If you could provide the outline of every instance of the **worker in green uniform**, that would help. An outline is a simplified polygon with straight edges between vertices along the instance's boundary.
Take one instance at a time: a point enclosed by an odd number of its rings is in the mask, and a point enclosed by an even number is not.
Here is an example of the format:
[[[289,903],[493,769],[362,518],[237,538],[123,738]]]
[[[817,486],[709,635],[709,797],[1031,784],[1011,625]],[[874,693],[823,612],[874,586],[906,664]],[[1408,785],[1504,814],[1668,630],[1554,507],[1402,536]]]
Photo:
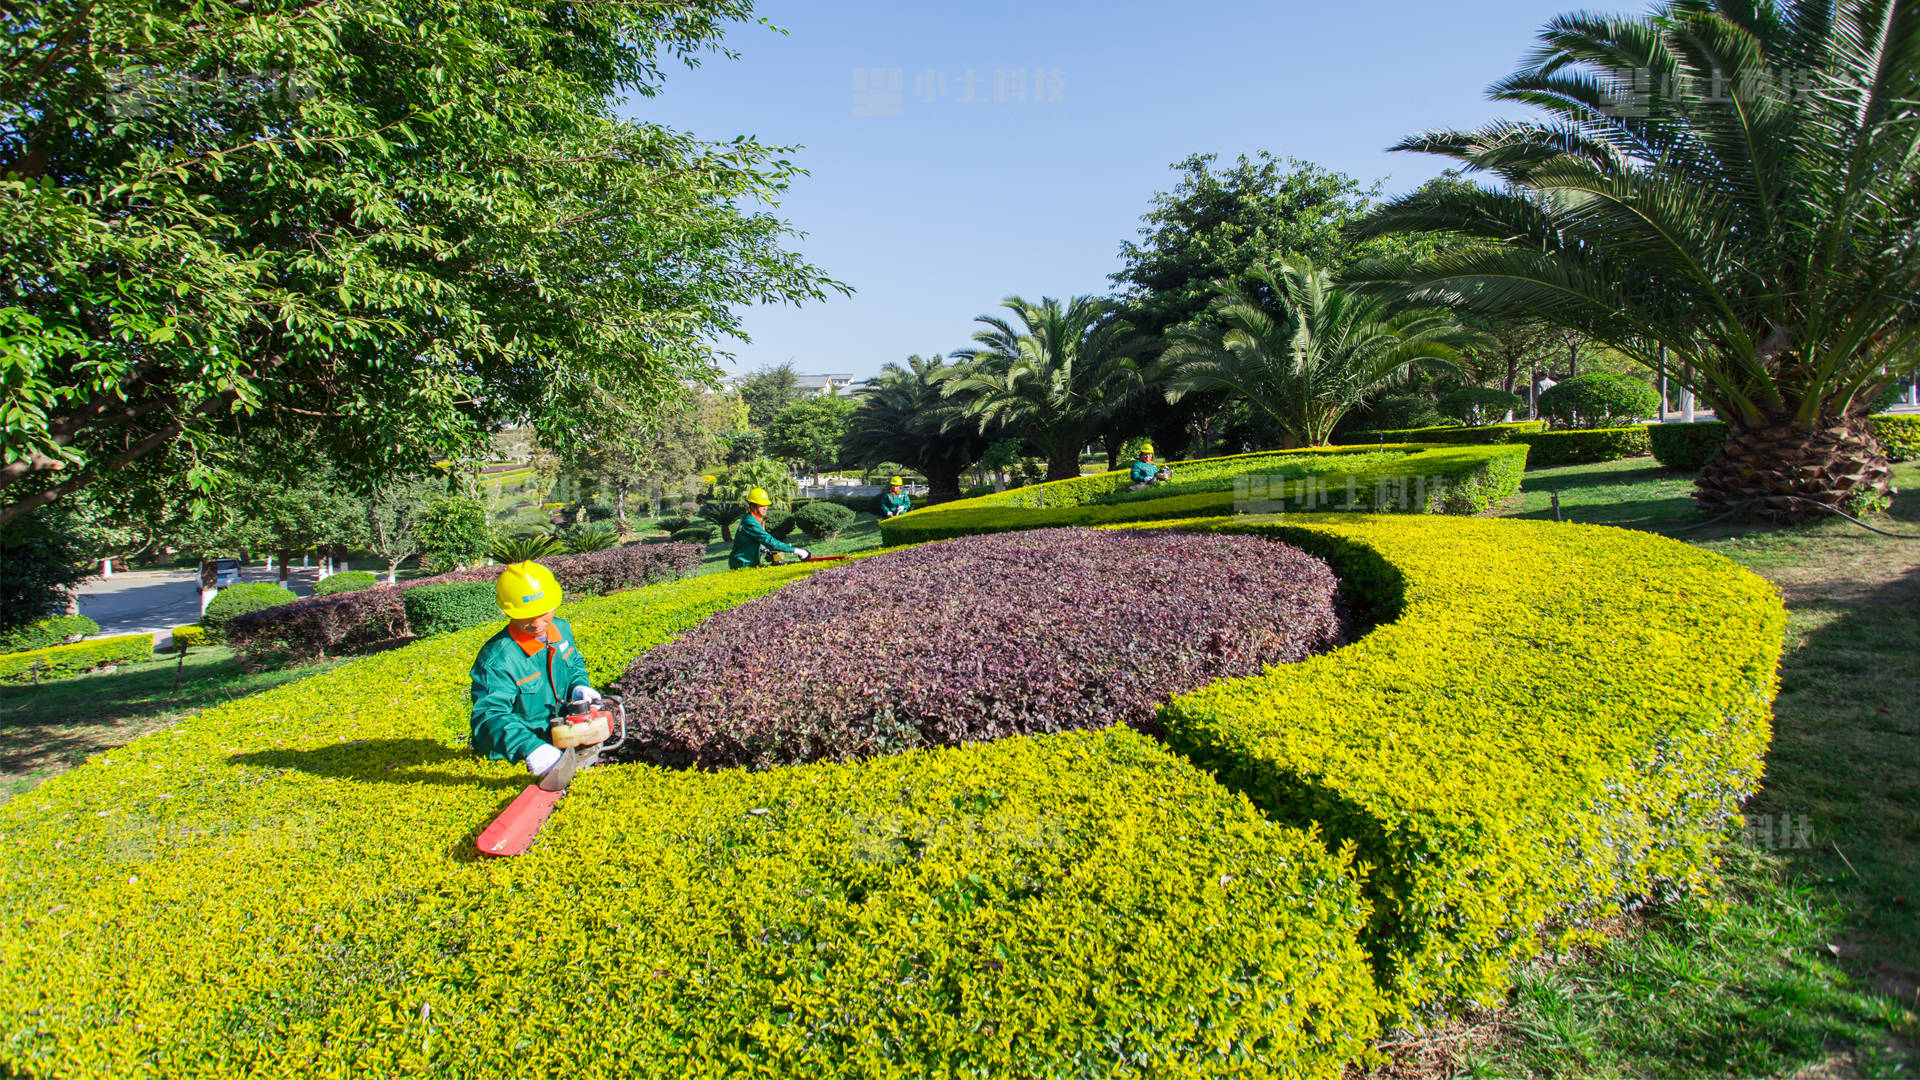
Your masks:
[[[542,776],[561,759],[564,748],[606,741],[610,734],[605,719],[575,725],[561,724],[558,733],[553,730],[568,701],[597,701],[602,696],[593,688],[567,621],[552,615],[561,602],[561,588],[548,568],[529,561],[505,566],[496,584],[496,602],[508,619],[507,625],[482,646],[471,669],[471,744],[491,759],[522,762],[535,777]]]
[[[735,528],[735,534],[728,562],[729,569],[743,569],[758,565],[764,551],[796,554],[803,561],[810,558],[810,551],[787,544],[773,536],[765,526],[765,513],[772,500],[763,488],[755,487],[746,495],[747,513],[740,518]]]
[[[898,516],[912,509],[911,498],[902,491],[902,478],[898,475],[890,477],[888,490],[880,497],[880,516],[882,520]]]
[[[1153,463],[1154,447],[1150,442],[1142,445],[1135,461],[1130,464],[1131,490],[1138,490],[1159,483],[1165,482],[1170,476],[1170,471]]]

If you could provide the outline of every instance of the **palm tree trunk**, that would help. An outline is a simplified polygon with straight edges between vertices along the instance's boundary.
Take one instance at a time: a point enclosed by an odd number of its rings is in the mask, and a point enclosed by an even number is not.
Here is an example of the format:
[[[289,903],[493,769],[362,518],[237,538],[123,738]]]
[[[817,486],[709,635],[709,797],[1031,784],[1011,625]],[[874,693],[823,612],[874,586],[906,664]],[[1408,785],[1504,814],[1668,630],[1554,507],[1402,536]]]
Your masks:
[[[1825,417],[1809,431],[1785,417],[1776,417],[1751,427],[1729,418],[1726,442],[1699,475],[1695,497],[1703,512],[1714,515],[1745,511],[1782,524],[1824,516],[1821,506],[1853,513],[1880,509],[1890,494],[1891,470],[1883,450],[1863,417]]]
[[[1069,453],[1058,453],[1049,456],[1046,477],[1047,481],[1078,478],[1080,474],[1080,456],[1077,450]]]
[[[938,502],[956,499],[960,496],[960,480],[962,466],[940,462],[929,463],[923,461],[919,464],[929,483],[928,502]]]

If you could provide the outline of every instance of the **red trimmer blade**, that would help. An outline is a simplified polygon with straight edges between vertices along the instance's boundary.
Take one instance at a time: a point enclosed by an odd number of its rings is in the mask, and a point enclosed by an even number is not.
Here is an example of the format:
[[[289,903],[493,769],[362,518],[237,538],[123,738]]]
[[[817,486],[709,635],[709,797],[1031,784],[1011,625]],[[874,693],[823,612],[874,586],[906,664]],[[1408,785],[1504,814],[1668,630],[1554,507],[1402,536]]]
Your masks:
[[[507,857],[525,854],[564,791],[544,791],[537,784],[526,787],[477,838],[476,844],[481,855]]]

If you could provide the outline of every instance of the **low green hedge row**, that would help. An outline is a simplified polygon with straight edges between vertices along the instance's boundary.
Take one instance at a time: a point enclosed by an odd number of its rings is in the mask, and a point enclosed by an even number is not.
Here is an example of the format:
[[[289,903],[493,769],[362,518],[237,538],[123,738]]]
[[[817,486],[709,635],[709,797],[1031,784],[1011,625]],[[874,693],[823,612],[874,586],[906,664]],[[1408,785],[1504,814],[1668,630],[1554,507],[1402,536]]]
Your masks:
[[[1624,427],[1542,431],[1517,434],[1514,441],[1526,443],[1530,449],[1527,463],[1529,468],[1543,468],[1610,461],[1648,455],[1651,451],[1646,425]]]
[[[880,523],[883,541],[890,546],[990,532],[1058,526],[1095,526],[1240,513],[1348,509],[1458,514],[1475,514],[1517,493],[1528,456],[1527,446],[1517,444],[1488,446],[1391,446],[1362,451],[1347,447],[1250,454],[1178,464],[1174,484],[1135,492],[1126,491],[1126,473],[1099,474],[927,507]]]
[[[47,617],[0,634],[0,653],[42,649],[66,643],[74,636],[84,637],[99,633],[100,626],[89,617],[78,615],[60,615]]]
[[[399,593],[413,634],[422,637],[454,632],[481,625],[492,625],[496,631],[503,618],[497,603],[497,586],[490,582],[451,582],[425,585]]]
[[[313,595],[328,595],[371,588],[379,584],[379,575],[369,571],[344,571],[332,574],[318,582],[313,591]]]
[[[1453,425],[1395,430],[1357,430],[1334,436],[1334,444],[1346,446],[1401,443],[1496,444],[1516,441],[1517,436],[1544,431],[1547,425],[1542,421],[1517,421],[1474,426],[1457,426]]]
[[[204,628],[194,624],[173,627],[171,635],[174,650],[178,651],[206,644],[210,640]]]
[[[153,653],[153,636],[143,633],[88,640],[39,649],[0,654],[0,682],[26,682],[78,675],[108,664],[130,663],[150,659]]]
[[[1401,1013],[1417,1015],[1460,1001],[1496,1002],[1515,963],[1581,936],[1580,926],[1612,915],[1634,898],[1682,887],[1710,869],[1715,840],[1760,779],[1784,624],[1782,603],[1767,583],[1717,556],[1650,534],[1531,521],[1331,515],[1297,520],[1223,519],[1188,526],[1273,536],[1328,558],[1371,613],[1390,618],[1350,647],[1178,697],[1160,711],[1169,742],[1284,823],[1317,825],[1331,847],[1352,849],[1374,912],[1367,934],[1385,990]]]
[[[491,629],[473,628],[374,656],[198,715],[95,759],[0,808],[0,1063],[12,1071],[79,1077],[252,1075],[1042,1077],[1332,1076],[1364,1053],[1385,1008],[1360,940],[1370,912],[1346,859],[1309,831],[1277,824],[1161,745],[1130,730],[1073,733],[758,773],[596,767],[579,777],[528,857],[475,863],[471,838],[527,781],[519,767],[483,760],[447,740],[465,725],[466,665]],[[595,680],[603,684],[637,652],[819,567],[801,564],[674,582],[566,606]]]
[[[1720,420],[1703,422],[1650,425],[1651,452],[1663,467],[1687,472],[1698,472],[1719,449],[1726,436],[1726,424]],[[1868,422],[1890,461],[1901,462],[1920,459],[1920,415],[1900,414],[1870,416]]]

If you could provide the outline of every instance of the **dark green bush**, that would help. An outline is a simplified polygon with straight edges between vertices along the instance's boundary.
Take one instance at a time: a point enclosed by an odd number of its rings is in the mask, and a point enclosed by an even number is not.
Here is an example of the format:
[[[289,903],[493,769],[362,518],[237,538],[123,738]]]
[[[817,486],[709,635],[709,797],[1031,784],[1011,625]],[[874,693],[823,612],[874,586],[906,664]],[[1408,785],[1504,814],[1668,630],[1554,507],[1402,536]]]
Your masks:
[[[852,510],[832,502],[816,501],[795,511],[793,517],[798,528],[808,536],[821,541],[829,540],[853,523],[856,516]]]
[[[490,582],[454,582],[422,586],[404,591],[401,595],[405,606],[409,626],[414,634],[421,637],[456,631],[504,619],[496,603],[496,586]]]
[[[681,529],[672,534],[671,539],[677,543],[711,544],[719,535],[719,527],[713,523],[696,522]]]
[[[348,571],[334,574],[320,581],[314,588],[313,595],[321,596],[361,590],[372,587],[380,582],[377,574],[366,571]]]
[[[1514,440],[1529,445],[1527,469],[1602,462],[1647,455],[1651,451],[1646,425],[1579,430],[1562,430],[1520,434]]]
[[[792,512],[783,508],[769,507],[764,523],[768,531],[778,539],[785,540],[794,532],[798,524]]]
[[[1449,423],[1437,408],[1433,399],[1423,395],[1389,395],[1378,400],[1370,410],[1370,427],[1377,429],[1404,429],[1443,425]]]
[[[1525,433],[1544,431],[1547,425],[1542,421],[1516,421],[1508,423],[1493,423],[1475,427],[1449,426],[1399,430],[1375,429],[1360,429],[1341,434],[1331,440],[1333,445],[1344,446],[1390,443],[1434,443],[1464,445],[1494,445],[1512,442]]]
[[[1439,399],[1438,411],[1443,415],[1475,427],[1500,421],[1508,411],[1523,408],[1524,400],[1516,394],[1492,388],[1468,387],[1448,393]]]
[[[656,519],[652,527],[670,535],[686,528],[693,519],[686,516],[667,516]]]
[[[210,640],[223,642],[225,624],[237,616],[291,603],[298,599],[294,593],[278,585],[263,582],[237,584],[220,590],[210,603],[200,619],[200,625],[206,629]]]
[[[1560,427],[1582,430],[1630,426],[1658,411],[1660,398],[1654,389],[1637,378],[1605,372],[1589,372],[1558,383],[1540,394],[1537,405],[1540,415]]]
[[[45,648],[68,643],[70,638],[77,635],[82,637],[99,633],[100,627],[93,619],[78,615],[60,615],[45,618],[0,634],[0,653],[6,653]]]
[[[1698,473],[1724,442],[1726,425],[1722,422],[1651,424],[1647,428],[1652,454],[1663,467],[1690,473]]]

